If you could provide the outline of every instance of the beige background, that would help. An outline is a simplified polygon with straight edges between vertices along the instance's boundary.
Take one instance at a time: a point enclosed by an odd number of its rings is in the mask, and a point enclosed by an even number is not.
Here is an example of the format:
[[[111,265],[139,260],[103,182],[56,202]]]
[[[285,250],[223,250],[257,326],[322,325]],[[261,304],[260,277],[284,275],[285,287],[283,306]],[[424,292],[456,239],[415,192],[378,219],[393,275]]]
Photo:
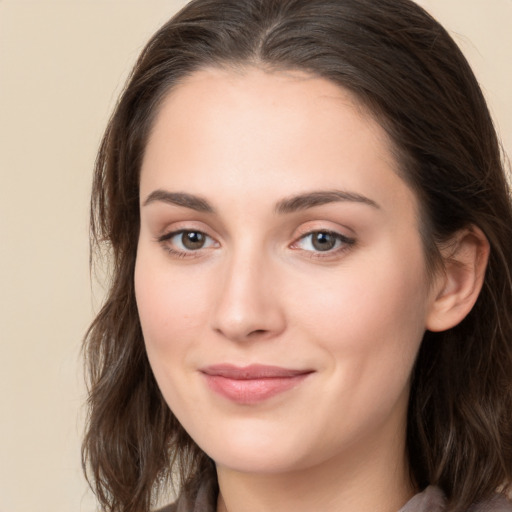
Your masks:
[[[92,293],[88,273],[87,218],[91,171],[99,139],[122,83],[145,40],[185,1],[139,0],[33,0],[0,0],[0,391],[0,512],[92,512],[96,508],[81,474],[79,452],[84,396],[80,358],[80,341],[102,291]],[[421,2],[451,30],[471,61],[481,81],[509,155],[512,147],[512,0],[425,0]]]

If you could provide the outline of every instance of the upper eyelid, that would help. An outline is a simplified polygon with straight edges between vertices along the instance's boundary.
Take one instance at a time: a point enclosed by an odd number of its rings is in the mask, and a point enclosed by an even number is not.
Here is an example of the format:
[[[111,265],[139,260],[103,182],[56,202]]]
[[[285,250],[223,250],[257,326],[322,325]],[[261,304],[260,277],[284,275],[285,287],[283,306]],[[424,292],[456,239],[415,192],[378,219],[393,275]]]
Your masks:
[[[207,227],[203,222],[197,221],[179,221],[175,222],[169,223],[164,226],[158,229],[155,234],[155,238],[159,239],[168,237],[178,233],[186,231],[199,232],[205,234],[205,235],[215,239],[215,237],[210,234],[212,230]]]
[[[337,223],[335,227],[333,227],[331,222],[320,221],[318,222],[314,221],[312,222],[307,222],[300,225],[295,231],[293,238],[297,240],[312,233],[326,232],[338,235],[347,239],[355,239],[355,231],[347,226],[343,226]]]

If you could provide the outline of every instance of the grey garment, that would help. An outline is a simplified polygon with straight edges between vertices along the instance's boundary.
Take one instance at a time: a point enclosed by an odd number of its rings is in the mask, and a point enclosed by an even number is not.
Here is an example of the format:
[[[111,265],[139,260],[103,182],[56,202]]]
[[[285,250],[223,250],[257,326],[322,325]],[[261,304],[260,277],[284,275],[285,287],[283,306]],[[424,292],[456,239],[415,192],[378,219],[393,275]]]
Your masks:
[[[433,486],[429,486],[421,493],[417,494],[408,501],[398,512],[442,512],[445,508],[445,499],[442,491],[438,488]]]
[[[218,489],[216,475],[206,474],[198,485],[192,484],[189,488],[181,492],[177,500],[166,507],[156,512],[216,512],[217,505]]]
[[[429,486],[422,492],[416,495],[401,508],[398,512],[443,512],[445,509],[445,498],[442,491],[438,488],[433,486]],[[503,495],[496,494],[494,498],[485,502],[471,506],[467,512],[512,512],[512,502],[508,501]]]
[[[176,502],[162,509],[157,512],[216,512],[218,490],[216,481],[212,477],[204,480],[194,493],[182,493]],[[398,512],[443,512],[445,509],[445,499],[442,491],[438,488],[433,486],[429,486],[422,492],[416,495],[407,502]],[[497,495],[492,500],[470,507],[469,512],[512,512],[512,503],[501,495]]]

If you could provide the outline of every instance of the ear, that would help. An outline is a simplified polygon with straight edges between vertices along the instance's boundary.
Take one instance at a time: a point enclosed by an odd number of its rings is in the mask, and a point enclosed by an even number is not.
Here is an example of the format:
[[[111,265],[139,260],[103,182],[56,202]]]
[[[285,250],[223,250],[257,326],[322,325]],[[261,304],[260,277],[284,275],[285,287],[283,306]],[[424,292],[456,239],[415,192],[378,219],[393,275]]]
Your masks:
[[[463,320],[475,304],[483,284],[490,250],[489,242],[484,234],[478,227],[472,225],[457,232],[445,247],[441,250],[444,269],[440,271],[434,283],[432,291],[432,300],[427,317],[426,328],[431,331],[443,331],[455,326]]]

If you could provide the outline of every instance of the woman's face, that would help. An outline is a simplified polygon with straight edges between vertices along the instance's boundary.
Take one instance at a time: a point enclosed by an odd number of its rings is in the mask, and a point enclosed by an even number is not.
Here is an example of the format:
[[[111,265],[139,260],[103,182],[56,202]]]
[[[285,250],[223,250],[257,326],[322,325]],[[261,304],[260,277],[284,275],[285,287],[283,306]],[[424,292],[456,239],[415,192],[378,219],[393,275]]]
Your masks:
[[[414,195],[399,176],[385,133],[348,92],[326,80],[298,73],[267,73],[253,68],[242,72],[209,69],[197,72],[171,91],[162,106],[149,139],[142,167],[140,189],[141,226],[135,275],[136,297],[149,360],[167,404],[197,444],[221,466],[245,472],[283,472],[338,460],[347,464],[378,457],[403,457],[406,415],[410,374],[425,328],[433,299],[428,282],[418,224],[418,206]]]

